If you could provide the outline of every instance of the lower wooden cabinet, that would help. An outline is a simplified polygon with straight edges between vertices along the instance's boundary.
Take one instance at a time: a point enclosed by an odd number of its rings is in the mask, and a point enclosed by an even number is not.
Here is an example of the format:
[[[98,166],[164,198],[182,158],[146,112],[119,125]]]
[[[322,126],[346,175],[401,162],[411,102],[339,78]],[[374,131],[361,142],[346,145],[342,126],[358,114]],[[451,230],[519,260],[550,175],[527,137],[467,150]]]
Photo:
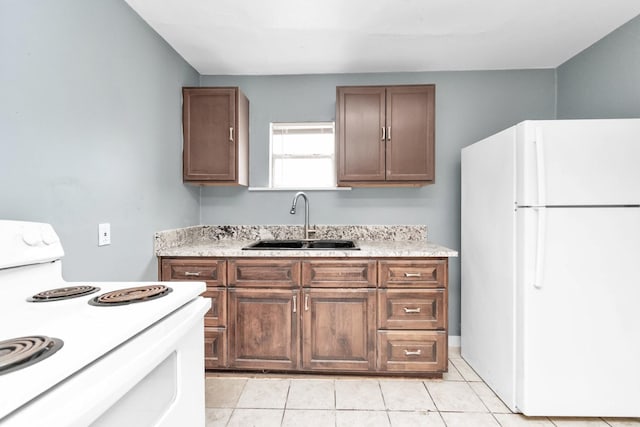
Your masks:
[[[303,293],[302,338],[302,348],[303,368],[311,370],[366,371],[375,369],[375,289],[304,289]]]
[[[227,291],[225,287],[227,283],[227,262],[223,259],[199,258],[161,258],[159,264],[159,276],[161,281],[206,281],[206,290],[200,295],[210,300],[211,306],[204,317],[204,364],[206,369],[217,369],[227,367]]]
[[[395,373],[439,373],[446,372],[448,367],[447,358],[448,351],[447,328],[447,259],[399,259],[395,260],[380,260],[379,267],[378,314],[377,354],[377,371]]]
[[[233,368],[291,370],[296,368],[298,363],[298,322],[297,318],[299,291],[295,290],[263,289],[229,289],[228,295],[229,321],[229,367]]]
[[[206,280],[207,288],[202,296],[210,299],[212,306],[204,318],[205,369],[229,369],[238,370],[404,374],[438,376],[447,371],[447,258],[399,259],[261,258],[245,258],[231,259],[166,257],[160,260],[159,273],[161,280]]]

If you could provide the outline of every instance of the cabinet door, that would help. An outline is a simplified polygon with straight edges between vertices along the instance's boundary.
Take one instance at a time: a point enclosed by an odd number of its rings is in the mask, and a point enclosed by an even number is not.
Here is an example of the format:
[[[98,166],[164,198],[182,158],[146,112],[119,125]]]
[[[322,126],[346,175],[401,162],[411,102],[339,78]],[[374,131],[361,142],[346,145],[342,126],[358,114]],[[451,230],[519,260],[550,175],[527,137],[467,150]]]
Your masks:
[[[288,290],[237,289],[233,288],[228,290],[229,300],[229,315],[228,322],[229,344],[229,366],[234,368],[253,369],[272,369],[289,370],[297,368],[298,350],[298,291]]]
[[[386,123],[387,127],[386,162],[386,181],[434,181],[434,110],[435,86],[431,85],[423,86],[408,86],[388,87],[386,94]]]
[[[336,109],[337,132],[338,184],[342,181],[385,181],[385,89],[381,87],[338,87]]]
[[[183,180],[188,181],[236,181],[236,95],[237,89],[231,88],[183,88]]]
[[[313,370],[344,371],[359,371],[374,370],[375,363],[375,289],[305,289],[304,294],[302,311],[303,323],[303,368]]]

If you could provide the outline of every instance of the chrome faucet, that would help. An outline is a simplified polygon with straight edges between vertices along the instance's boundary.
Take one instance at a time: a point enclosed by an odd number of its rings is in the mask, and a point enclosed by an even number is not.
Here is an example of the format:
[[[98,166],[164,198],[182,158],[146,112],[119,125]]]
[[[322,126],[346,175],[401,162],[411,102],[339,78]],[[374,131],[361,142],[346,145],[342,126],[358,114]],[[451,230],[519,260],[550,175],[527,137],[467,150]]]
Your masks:
[[[303,198],[305,202],[305,213],[304,234],[304,239],[309,240],[311,234],[315,234],[315,230],[309,230],[309,200],[307,195],[303,192],[299,192],[294,195],[291,209],[289,214],[295,214],[296,212],[297,201],[299,197]]]

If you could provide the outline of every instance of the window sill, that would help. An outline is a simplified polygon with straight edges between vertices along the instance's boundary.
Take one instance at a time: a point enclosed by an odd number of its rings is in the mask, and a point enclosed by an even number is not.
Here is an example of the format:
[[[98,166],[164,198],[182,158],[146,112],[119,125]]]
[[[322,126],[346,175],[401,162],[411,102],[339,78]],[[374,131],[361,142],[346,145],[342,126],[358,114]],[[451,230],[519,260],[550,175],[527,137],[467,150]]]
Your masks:
[[[349,187],[320,187],[322,188],[314,187],[283,187],[279,188],[265,187],[249,187],[248,191],[262,192],[271,191],[306,191],[304,192],[311,191],[349,191],[353,188]]]

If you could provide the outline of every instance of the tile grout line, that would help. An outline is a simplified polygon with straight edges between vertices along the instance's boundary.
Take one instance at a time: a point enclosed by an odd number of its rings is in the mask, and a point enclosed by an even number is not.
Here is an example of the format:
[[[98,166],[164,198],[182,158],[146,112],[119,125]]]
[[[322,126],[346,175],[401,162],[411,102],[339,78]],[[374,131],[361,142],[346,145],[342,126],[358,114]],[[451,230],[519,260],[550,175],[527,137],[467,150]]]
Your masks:
[[[336,388],[336,381],[334,378],[333,383],[333,406],[335,413],[333,419],[333,423],[334,427],[338,427],[338,391]]]
[[[391,427],[391,421],[389,412],[389,408],[387,406],[384,394],[382,388],[380,380],[376,380],[381,397],[382,397],[383,407],[385,411],[389,425]]]
[[[484,401],[477,391],[470,385],[470,381],[467,380],[465,376],[460,373],[461,376],[465,382],[472,391],[478,398],[487,410],[488,412],[496,422],[498,426],[503,426],[502,424]],[[482,379],[478,374],[474,371],[475,375]],[[459,372],[458,368],[451,362],[458,371]],[[473,369],[469,364],[468,367],[473,370]],[[482,383],[486,384],[483,379]]]
[[[434,407],[436,408],[436,412],[440,418],[444,426],[447,427],[447,424],[435,400],[431,394],[429,390],[427,385],[426,380],[422,380],[421,382],[427,393],[432,402]]]
[[[227,420],[225,424],[225,427],[229,426],[229,424],[232,418],[234,413],[235,413],[236,408],[234,407],[231,412],[228,419]]]
[[[228,418],[226,423],[225,426],[228,427],[234,414],[235,414],[240,398],[245,389],[248,382],[248,379],[246,379],[242,387],[242,389],[238,395],[238,397],[235,401],[232,411]]]
[[[287,392],[285,397],[285,401],[283,407],[280,425],[282,427],[284,423],[284,419],[287,408],[288,400],[291,389],[291,385],[292,385],[291,381],[289,378],[288,383]]]

